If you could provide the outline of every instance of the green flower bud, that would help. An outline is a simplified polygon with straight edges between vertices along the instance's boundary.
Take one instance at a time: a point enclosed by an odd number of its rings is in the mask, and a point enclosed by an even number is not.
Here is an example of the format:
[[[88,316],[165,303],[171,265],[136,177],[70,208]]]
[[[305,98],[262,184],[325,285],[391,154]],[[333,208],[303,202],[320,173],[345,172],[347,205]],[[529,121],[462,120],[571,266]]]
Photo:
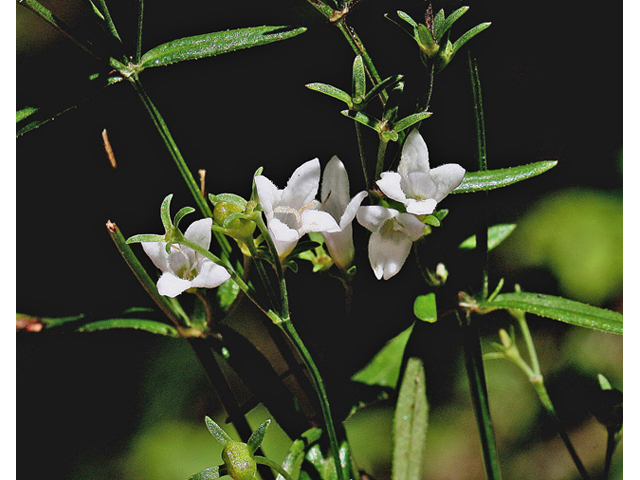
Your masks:
[[[213,215],[214,220],[219,226],[224,228],[226,234],[234,238],[245,240],[251,237],[257,225],[252,221],[242,218],[246,210],[240,205],[224,201],[220,201],[215,204]]]
[[[235,480],[253,480],[256,474],[257,468],[256,463],[251,453],[247,444],[236,441],[228,441],[223,450],[222,455],[222,459],[224,464],[227,469],[227,474]]]

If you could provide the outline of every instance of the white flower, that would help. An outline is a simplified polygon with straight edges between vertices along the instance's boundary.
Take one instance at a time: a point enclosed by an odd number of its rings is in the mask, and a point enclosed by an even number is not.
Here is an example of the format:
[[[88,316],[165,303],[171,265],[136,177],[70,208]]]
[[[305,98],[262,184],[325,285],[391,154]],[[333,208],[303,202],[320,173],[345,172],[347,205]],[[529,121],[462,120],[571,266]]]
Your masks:
[[[358,209],[357,219],[360,224],[372,232],[369,242],[369,260],[377,279],[389,279],[400,271],[410,252],[412,244],[424,234],[425,226],[416,216],[406,213],[402,213],[396,210],[380,206],[363,206]]]
[[[156,267],[163,272],[157,283],[158,293],[163,296],[174,297],[191,288],[213,288],[220,285],[231,277],[226,269],[188,247],[177,244],[171,244],[171,253],[166,252],[166,242],[141,242],[145,252],[151,259]],[[211,242],[211,236],[212,218],[205,218],[192,223],[183,234],[186,239],[208,250]]]
[[[378,186],[386,196],[404,204],[408,213],[419,215],[432,214],[438,202],[443,199],[461,183],[466,171],[459,164],[446,164],[430,170],[427,146],[424,140],[417,130],[413,130],[408,136],[403,147],[401,159],[398,166],[398,172],[385,172],[381,174],[381,179],[376,182]]]
[[[284,189],[278,189],[269,179],[262,175],[255,176],[255,184],[257,189],[259,200],[266,218],[269,232],[279,255],[282,259],[291,252],[301,237],[310,232],[337,232],[340,228],[336,221],[329,213],[319,210],[320,203],[315,199],[320,181],[320,164],[318,158],[307,162],[296,169]]]
[[[355,250],[353,244],[352,223],[363,200],[367,195],[366,191],[360,192],[350,200],[348,175],[344,166],[337,156],[334,156],[325,167],[322,178],[321,195],[322,204],[321,209],[329,213],[335,219],[339,226],[339,231],[322,233],[325,243],[334,262],[340,269],[347,270],[352,264]]]

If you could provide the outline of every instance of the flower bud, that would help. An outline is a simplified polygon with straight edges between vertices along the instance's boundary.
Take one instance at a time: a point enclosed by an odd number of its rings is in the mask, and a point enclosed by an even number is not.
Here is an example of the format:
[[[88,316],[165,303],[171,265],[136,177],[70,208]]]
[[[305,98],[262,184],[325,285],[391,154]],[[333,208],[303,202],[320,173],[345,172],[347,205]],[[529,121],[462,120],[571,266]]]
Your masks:
[[[222,201],[216,203],[213,213],[213,217],[216,224],[225,229],[225,234],[238,239],[246,239],[251,237],[256,227],[256,223],[241,217],[244,213],[244,208],[238,204]]]
[[[228,441],[222,452],[222,459],[224,464],[227,469],[227,474],[235,480],[253,480],[256,474],[257,466],[252,454],[250,453],[248,445],[244,443],[236,441]]]

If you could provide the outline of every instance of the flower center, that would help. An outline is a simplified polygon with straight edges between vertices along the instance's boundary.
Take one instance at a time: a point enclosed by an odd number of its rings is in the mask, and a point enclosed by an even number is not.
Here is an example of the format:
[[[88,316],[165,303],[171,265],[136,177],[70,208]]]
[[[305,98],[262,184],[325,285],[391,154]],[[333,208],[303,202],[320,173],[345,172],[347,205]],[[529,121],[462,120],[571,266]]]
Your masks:
[[[290,222],[287,222],[284,217],[291,215],[295,216],[295,222],[296,220],[295,228],[298,229],[302,222],[301,219],[301,215],[306,209],[315,207],[318,203],[315,199],[312,202],[302,207],[298,210],[292,207],[284,205],[275,207],[273,211],[276,214],[283,214],[284,216],[280,216],[280,220],[289,225],[290,225]]]
[[[175,254],[181,255],[184,259],[184,263],[174,272],[177,276],[183,279],[191,281],[197,276],[198,272],[196,268],[198,256],[198,252],[194,252],[195,256],[195,261],[192,263],[187,253],[182,250],[178,244],[172,244],[171,247],[176,250]]]

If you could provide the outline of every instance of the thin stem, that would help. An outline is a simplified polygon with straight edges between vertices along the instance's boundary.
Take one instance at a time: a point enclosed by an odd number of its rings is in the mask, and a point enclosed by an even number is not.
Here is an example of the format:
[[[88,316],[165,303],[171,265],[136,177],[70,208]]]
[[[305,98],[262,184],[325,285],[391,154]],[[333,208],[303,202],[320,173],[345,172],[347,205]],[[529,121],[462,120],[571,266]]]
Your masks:
[[[363,138],[362,140],[363,125],[358,122],[354,122],[358,147],[362,169],[366,188],[368,190],[372,189],[371,181],[369,177],[368,168],[365,155],[364,149]]]
[[[210,328],[212,327],[214,319],[211,305],[206,297],[198,288],[194,289],[194,293],[201,302],[205,310],[205,315],[206,325]]]
[[[618,441],[616,437],[617,431],[617,427],[607,427],[607,447],[605,460],[605,464],[602,479],[607,480],[609,477],[610,468],[611,468],[613,454],[617,445]]]
[[[263,263],[261,259],[258,258],[258,253],[252,237],[245,242],[253,259],[253,263],[256,267],[258,274],[265,289],[270,302],[273,309],[277,308],[277,302],[276,295],[273,289],[271,282],[265,269]]]
[[[379,178],[384,168],[384,161],[387,148],[389,141],[384,138],[385,137],[380,136],[380,141],[378,150],[377,155],[375,175],[374,179],[375,178]]]
[[[478,68],[477,64],[469,52],[468,59],[474,105],[474,112],[476,128],[477,163],[478,171],[487,171],[487,164],[486,135],[485,129],[481,87]],[[488,192],[482,192],[478,206],[480,212],[477,217],[476,244],[476,250],[481,272],[481,299],[486,300],[489,294],[488,251]]]
[[[114,23],[111,17],[107,6],[105,0],[98,0],[99,5],[108,27],[110,34],[120,43],[122,42]]]
[[[35,0],[18,0],[19,3],[33,12],[63,35],[68,38],[86,52],[98,60],[102,60],[102,58],[96,53],[93,50],[90,42],[86,40],[80,40],[73,35],[72,30],[69,26],[57,17],[49,10]]]
[[[137,18],[136,39],[136,43],[134,56],[133,63],[137,65],[140,61],[142,49],[142,38],[143,24],[144,4],[144,0],[137,0]]]
[[[512,311],[512,315],[516,318],[519,324],[524,339],[527,347],[528,354],[531,364],[531,370],[537,375],[541,375],[541,370],[539,362],[533,341],[533,339],[526,320],[525,313],[520,311]]]
[[[188,167],[162,116],[153,103],[137,77],[135,75],[129,78],[135,90],[152,119],[153,123],[160,134],[169,152],[199,208],[202,214],[206,217],[212,217],[212,211],[206,199],[201,192],[199,186]],[[213,234],[218,242],[222,250],[221,257],[227,261],[231,253],[231,247],[228,241],[224,235],[214,230]]]
[[[502,478],[492,421],[489,406],[479,333],[477,326],[469,312],[466,312],[464,320],[458,313],[458,317],[462,332],[462,339],[464,350],[467,375],[470,383],[473,406],[480,435],[486,475],[488,480],[498,480]]]

